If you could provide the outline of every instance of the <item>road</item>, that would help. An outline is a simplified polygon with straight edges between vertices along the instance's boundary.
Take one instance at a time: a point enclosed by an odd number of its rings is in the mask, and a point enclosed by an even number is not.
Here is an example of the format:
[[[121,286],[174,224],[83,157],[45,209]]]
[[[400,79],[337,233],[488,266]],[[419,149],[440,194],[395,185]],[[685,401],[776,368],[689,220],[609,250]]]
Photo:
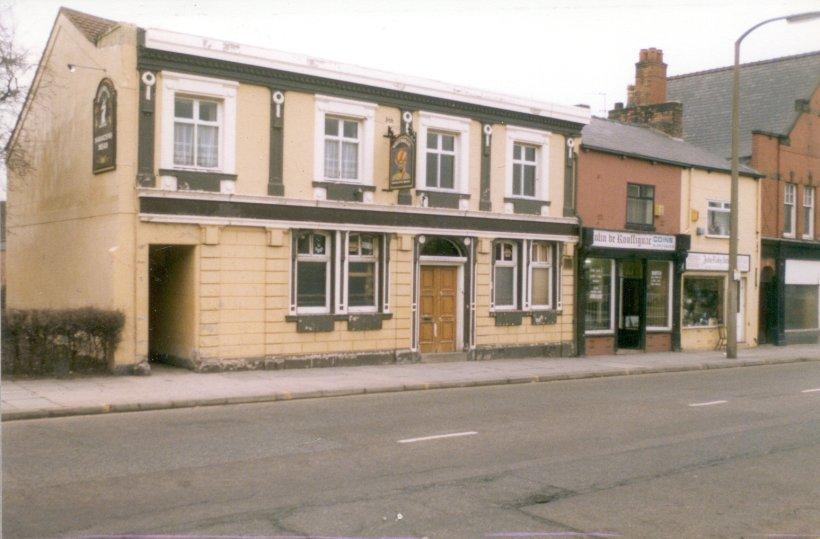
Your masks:
[[[524,537],[565,536],[594,533],[630,537],[734,537],[770,534],[820,535],[820,362],[789,365],[418,392],[3,423],[3,533],[5,538],[75,536],[111,533],[281,536]]]

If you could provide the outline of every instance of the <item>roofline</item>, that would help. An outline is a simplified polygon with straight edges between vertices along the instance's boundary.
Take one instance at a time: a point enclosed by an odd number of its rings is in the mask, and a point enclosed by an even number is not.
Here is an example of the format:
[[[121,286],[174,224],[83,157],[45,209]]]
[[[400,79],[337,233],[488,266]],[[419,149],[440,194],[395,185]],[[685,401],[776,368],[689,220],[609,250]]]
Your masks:
[[[247,45],[206,37],[152,28],[147,28],[144,43],[146,48],[221,60],[336,80],[434,97],[571,122],[584,125],[589,123],[591,112],[587,108],[546,102],[445,83],[430,79],[396,74],[339,62],[271,49]]]
[[[731,174],[731,168],[726,168],[712,167],[672,160],[634,153],[630,152],[626,152],[588,144],[584,142],[582,137],[581,148],[589,150],[596,151],[613,155],[623,156],[650,162],[661,163],[682,168],[690,168],[704,170],[708,172],[718,172]],[[766,176],[756,171],[752,173],[739,170],[739,175],[758,179]]]
[[[820,54],[820,50],[816,50],[810,52],[795,54],[797,55],[786,56],[762,60],[740,64],[739,67],[749,67],[768,63],[772,63],[816,55]],[[692,76],[696,76],[728,70],[732,70],[734,66],[726,66],[704,70],[683,74],[668,76],[666,80],[673,80]]]

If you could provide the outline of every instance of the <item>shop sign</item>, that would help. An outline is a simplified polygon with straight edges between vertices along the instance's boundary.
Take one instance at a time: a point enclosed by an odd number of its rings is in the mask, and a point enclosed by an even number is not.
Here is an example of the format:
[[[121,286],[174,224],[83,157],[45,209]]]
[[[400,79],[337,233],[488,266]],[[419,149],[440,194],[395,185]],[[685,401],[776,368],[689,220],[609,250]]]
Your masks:
[[[93,103],[93,153],[92,170],[94,174],[116,169],[116,92],[112,82],[105,77],[99,84]]]
[[[592,247],[649,250],[674,251],[676,247],[676,237],[671,235],[647,234],[599,230],[593,230],[593,238]]]
[[[390,129],[387,136],[390,140],[389,187],[390,190],[399,189],[405,189],[413,187],[415,180],[414,176],[415,168],[415,134],[411,131],[395,135]]]
[[[728,254],[710,253],[689,253],[686,260],[686,270],[701,271],[728,271],[729,259]],[[750,268],[750,259],[749,255],[738,255],[737,260],[737,269],[742,272],[748,272]]]

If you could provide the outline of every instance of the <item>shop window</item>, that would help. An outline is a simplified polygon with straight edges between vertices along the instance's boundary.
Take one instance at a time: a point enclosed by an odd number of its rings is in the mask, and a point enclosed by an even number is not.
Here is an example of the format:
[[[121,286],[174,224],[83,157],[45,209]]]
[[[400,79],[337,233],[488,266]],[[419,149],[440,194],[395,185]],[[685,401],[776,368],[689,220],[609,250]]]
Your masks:
[[[379,238],[373,235],[365,234],[351,233],[348,238],[348,257],[347,261],[348,267],[347,304],[350,311],[373,311],[377,310],[378,284],[378,272]]]
[[[500,241],[495,244],[494,249],[493,308],[498,310],[509,309],[516,309],[517,285],[517,243],[509,241]]]
[[[707,234],[711,236],[724,237],[728,237],[730,233],[731,203],[718,201],[708,201],[708,223]]]
[[[360,176],[359,169],[359,141],[360,123],[355,120],[330,116],[326,116],[324,130],[325,135],[324,148],[324,174],[326,179],[358,180]]]
[[[696,276],[686,276],[684,280],[683,301],[683,325],[687,327],[707,327],[723,324],[724,298],[723,300],[724,277]]]
[[[530,305],[532,309],[547,309],[551,307],[552,262],[552,247],[549,243],[541,241],[534,241],[531,245],[531,250],[528,289],[530,292]]]
[[[668,261],[648,260],[647,265],[648,274],[646,283],[647,291],[647,311],[646,316],[648,330],[671,330],[672,280],[672,263]]]
[[[794,237],[795,233],[796,223],[795,224],[796,216],[795,208],[796,200],[796,185],[794,184],[786,183],[784,190],[784,236],[790,237]]]
[[[818,329],[820,326],[818,318],[818,293],[819,287],[815,285],[791,285],[787,284],[785,287],[785,329],[790,330],[795,330]]]
[[[584,269],[586,273],[587,286],[585,306],[585,332],[590,333],[610,333],[613,329],[614,302],[613,298],[614,290],[612,284],[614,261],[609,259],[599,259],[591,258],[584,261]]]
[[[803,231],[804,229],[803,238],[806,239],[813,239],[814,233],[814,199],[815,189],[814,187],[804,186],[803,205]]]
[[[630,226],[644,228],[651,228],[653,225],[654,213],[654,186],[649,185],[631,184],[627,184],[627,225]]]
[[[300,234],[297,241],[296,272],[296,306],[298,312],[328,313],[330,308],[330,247],[331,243],[329,234],[316,232],[306,232]]]

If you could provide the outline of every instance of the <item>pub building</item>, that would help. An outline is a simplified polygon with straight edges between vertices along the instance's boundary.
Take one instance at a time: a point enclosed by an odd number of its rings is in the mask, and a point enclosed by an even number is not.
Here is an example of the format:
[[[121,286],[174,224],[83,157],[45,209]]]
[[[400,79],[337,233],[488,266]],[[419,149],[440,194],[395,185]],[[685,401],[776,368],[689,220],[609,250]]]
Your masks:
[[[112,371],[145,370],[155,360],[198,370],[310,367],[455,359],[575,356],[575,265],[579,235],[573,188],[581,129],[590,120],[587,108],[539,102],[292,54],[113,21],[63,8],[58,16],[10,147],[30,151],[40,165],[26,175],[10,173],[8,264],[8,303],[11,308],[38,308],[47,296],[49,309],[93,305],[123,312],[125,324]],[[50,74],[49,92],[39,91],[44,72]]]
[[[619,351],[665,351],[714,349],[725,345],[725,329],[727,277],[730,174],[728,161],[657,130],[594,117],[584,129],[578,169],[578,213],[583,227],[578,259],[578,353],[589,355],[615,353]],[[738,259],[740,296],[738,340],[741,346],[757,345],[757,259],[759,255],[758,174],[747,167],[740,168],[741,227]]]

